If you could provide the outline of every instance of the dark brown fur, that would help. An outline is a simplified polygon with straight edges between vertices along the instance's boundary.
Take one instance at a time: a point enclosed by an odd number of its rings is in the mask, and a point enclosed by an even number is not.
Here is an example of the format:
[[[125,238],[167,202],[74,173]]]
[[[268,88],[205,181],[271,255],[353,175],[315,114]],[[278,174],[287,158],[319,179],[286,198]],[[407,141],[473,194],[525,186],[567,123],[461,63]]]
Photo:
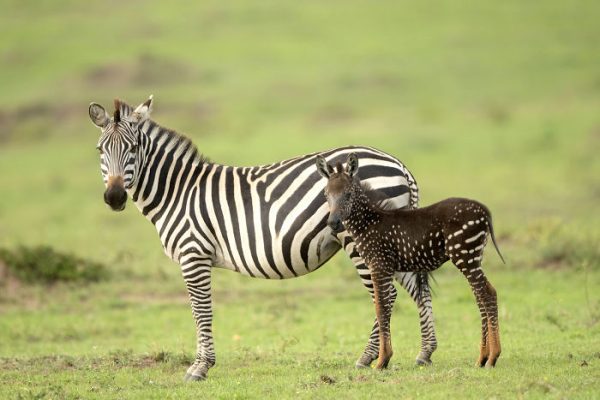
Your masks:
[[[324,160],[318,161],[319,172],[328,178],[326,193],[330,209],[330,224],[338,225],[340,220],[357,245],[359,252],[371,270],[375,294],[376,312],[380,327],[380,348],[377,368],[386,368],[392,355],[390,328],[391,308],[389,296],[394,274],[398,272],[431,272],[450,259],[467,278],[475,295],[482,319],[482,336],[477,366],[494,366],[501,352],[499,335],[496,291],[486,278],[480,267],[483,252],[489,233],[495,245],[490,211],[482,204],[471,199],[451,198],[420,209],[385,210],[372,202],[355,176],[358,165],[357,159],[350,154],[346,170],[338,168],[336,172],[323,167]]]

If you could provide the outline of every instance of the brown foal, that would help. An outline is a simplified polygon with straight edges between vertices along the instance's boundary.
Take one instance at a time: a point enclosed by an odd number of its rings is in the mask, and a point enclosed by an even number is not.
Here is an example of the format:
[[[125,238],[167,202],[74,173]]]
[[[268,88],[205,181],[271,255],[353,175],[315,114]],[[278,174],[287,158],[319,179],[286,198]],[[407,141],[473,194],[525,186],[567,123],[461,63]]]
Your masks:
[[[395,272],[431,272],[450,260],[465,275],[475,296],[481,315],[482,333],[478,366],[494,367],[501,352],[496,291],[485,276],[481,268],[482,255],[489,234],[500,257],[504,261],[498,249],[493,231],[491,214],[487,207],[476,201],[460,198],[450,198],[421,209],[387,210],[372,202],[367,194],[368,188],[358,179],[358,158],[353,152],[348,156],[345,170],[340,163],[334,168],[322,157],[317,157],[317,169],[328,181],[325,192],[330,210],[328,225],[335,226],[342,224],[355,242],[359,252],[371,270],[375,296],[376,313],[380,328],[380,341],[379,356],[376,368],[386,368],[393,353],[390,330],[391,311],[390,290]]]

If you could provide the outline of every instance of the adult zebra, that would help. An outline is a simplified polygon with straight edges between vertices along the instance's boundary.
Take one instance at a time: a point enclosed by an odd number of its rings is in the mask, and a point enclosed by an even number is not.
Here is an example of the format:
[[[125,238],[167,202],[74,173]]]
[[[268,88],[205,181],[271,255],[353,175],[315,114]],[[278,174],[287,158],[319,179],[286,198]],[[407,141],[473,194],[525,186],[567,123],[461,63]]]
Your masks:
[[[89,115],[93,123],[102,130],[97,147],[101,155],[101,170],[106,188],[103,199],[115,211],[124,210],[128,193],[141,212],[155,225],[166,254],[180,264],[186,284],[197,329],[197,350],[195,362],[188,369],[185,380],[202,380],[215,362],[212,329],[211,284],[211,267],[223,267],[252,277],[282,279],[300,276],[316,270],[343,247],[354,263],[362,282],[372,294],[372,284],[368,269],[354,248],[354,243],[344,231],[334,235],[326,223],[328,211],[323,191],[325,183],[316,172],[314,153],[268,165],[255,167],[232,167],[207,162],[189,139],[159,125],[150,119],[153,101],[151,97],[135,109],[116,99],[113,119],[100,104],[90,103]],[[405,166],[393,157],[373,148],[363,147],[344,147],[320,153],[331,162],[344,160],[349,151],[357,153],[362,160],[361,178],[386,195],[397,207],[418,205],[418,192],[415,180]],[[417,363],[428,363],[436,345],[429,289],[426,282],[420,285],[421,277],[411,273],[403,273],[396,278],[418,304],[421,323],[422,343]],[[376,320],[366,348],[356,363],[357,367],[368,366],[378,355],[378,327]],[[417,287],[421,286],[421,295],[419,299]]]

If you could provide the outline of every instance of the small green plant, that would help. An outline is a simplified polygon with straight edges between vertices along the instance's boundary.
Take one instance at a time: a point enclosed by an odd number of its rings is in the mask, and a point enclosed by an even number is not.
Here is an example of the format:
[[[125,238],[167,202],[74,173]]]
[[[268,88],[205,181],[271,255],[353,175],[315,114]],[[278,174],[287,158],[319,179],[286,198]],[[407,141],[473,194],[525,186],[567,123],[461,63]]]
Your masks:
[[[46,283],[75,281],[82,282],[96,282],[108,278],[108,269],[102,264],[81,258],[71,254],[59,252],[48,246],[29,247],[21,246],[13,250],[4,249],[0,248],[0,263],[4,264],[8,273],[21,281],[29,283]]]

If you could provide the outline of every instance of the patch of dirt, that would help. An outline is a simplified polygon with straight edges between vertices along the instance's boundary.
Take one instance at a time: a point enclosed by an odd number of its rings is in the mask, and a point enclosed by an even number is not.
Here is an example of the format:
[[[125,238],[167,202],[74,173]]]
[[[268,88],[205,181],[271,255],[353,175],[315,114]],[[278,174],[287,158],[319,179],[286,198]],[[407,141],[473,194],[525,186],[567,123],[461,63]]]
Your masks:
[[[510,121],[511,117],[511,110],[506,105],[494,103],[495,104],[487,104],[484,108],[483,112],[488,119],[497,125],[501,125],[505,124]]]
[[[127,85],[132,81],[133,72],[131,66],[120,64],[109,64],[92,68],[86,75],[85,78],[86,82],[94,86],[103,86],[115,87]]]
[[[563,269],[569,269],[569,262],[568,258],[566,254],[557,253],[547,257],[543,257],[536,262],[534,266],[536,268],[548,270],[557,271]]]
[[[185,289],[183,287],[180,292],[166,293],[147,293],[143,292],[139,293],[125,293],[120,296],[119,299],[127,303],[148,304],[156,305],[185,304],[185,305],[189,304],[189,298]]]
[[[18,138],[20,140],[44,139],[57,134],[64,134],[65,130],[60,127],[69,126],[73,123],[78,123],[83,119],[87,119],[87,112],[88,103],[72,103],[48,104],[41,102],[36,102],[9,110],[0,108],[0,143],[7,143]],[[205,130],[210,120],[218,111],[216,106],[206,101],[197,101],[192,103],[161,105],[161,113],[190,116],[200,122],[194,129],[196,134]],[[116,81],[112,80],[115,75],[128,74],[125,72],[109,71],[113,68],[108,66],[108,70],[97,70],[91,75],[100,82],[105,79],[109,80],[114,83],[123,77],[117,77]],[[106,104],[107,110],[112,113],[112,104]],[[70,129],[68,133],[81,134]],[[99,85],[106,86],[103,82]],[[115,86],[120,85],[116,82]]]
[[[339,105],[332,105],[321,109],[316,112],[311,119],[311,123],[314,125],[318,125],[339,124],[348,122],[352,120],[355,116],[355,112],[351,108]]]
[[[149,368],[159,365],[170,365],[177,368],[181,366],[190,365],[193,361],[193,356],[183,353],[177,354],[163,351],[147,354],[141,354],[135,355],[129,351],[118,351],[102,357],[75,357],[63,355],[58,355],[44,356],[29,358],[0,358],[0,370],[50,370],[55,371],[59,370],[80,369],[125,368]]]
[[[0,304],[5,301],[9,301],[14,298],[19,292],[22,286],[18,279],[12,275],[8,267],[4,261],[0,259]]]
[[[7,142],[16,137],[21,139],[25,136],[46,137],[50,134],[51,130],[35,127],[33,130],[31,127],[37,124],[42,125],[51,125],[59,122],[63,123],[82,118],[87,112],[87,105],[75,104],[66,104],[52,105],[42,102],[35,102],[15,108],[11,110],[0,110],[0,143]]]
[[[192,81],[197,82],[198,80],[211,81],[218,78],[218,74],[208,71],[201,73],[196,73],[189,65],[171,58],[146,53],[140,55],[137,59],[129,63],[115,63],[99,66],[91,69],[85,76],[85,82],[89,85],[95,87],[99,86],[112,88],[116,88],[132,86],[151,85],[179,84]]]

